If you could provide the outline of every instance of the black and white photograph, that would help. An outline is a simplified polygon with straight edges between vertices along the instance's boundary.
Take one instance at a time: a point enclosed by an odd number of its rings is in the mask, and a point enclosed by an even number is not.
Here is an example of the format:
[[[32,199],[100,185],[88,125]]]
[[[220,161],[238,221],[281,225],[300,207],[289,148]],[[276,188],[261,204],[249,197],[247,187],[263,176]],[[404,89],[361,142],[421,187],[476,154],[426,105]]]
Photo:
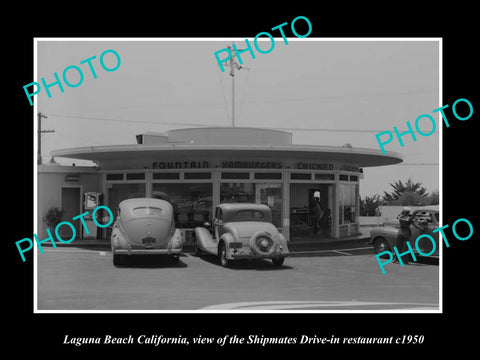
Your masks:
[[[4,21],[6,73],[4,164],[5,297],[9,314],[4,344],[18,352],[29,347],[38,355],[153,356],[261,356],[341,356],[433,356],[450,350],[466,352],[475,345],[474,315],[478,217],[476,209],[476,121],[479,113],[473,11],[466,5],[420,7],[409,5],[380,8],[368,3],[334,6],[269,4],[267,12],[245,3],[181,4],[182,12],[160,4],[112,4],[53,9],[53,5],[30,6],[14,14],[14,26]]]

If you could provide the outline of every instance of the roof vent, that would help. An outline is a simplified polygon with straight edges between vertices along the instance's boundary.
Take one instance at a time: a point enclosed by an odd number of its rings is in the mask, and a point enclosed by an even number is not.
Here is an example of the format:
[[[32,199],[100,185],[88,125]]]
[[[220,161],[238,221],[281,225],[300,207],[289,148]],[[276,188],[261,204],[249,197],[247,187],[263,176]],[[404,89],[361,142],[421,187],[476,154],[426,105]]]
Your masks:
[[[148,132],[150,133],[147,133],[136,135],[137,144],[150,145],[160,144],[164,144],[168,142],[168,136],[163,133],[154,133]]]

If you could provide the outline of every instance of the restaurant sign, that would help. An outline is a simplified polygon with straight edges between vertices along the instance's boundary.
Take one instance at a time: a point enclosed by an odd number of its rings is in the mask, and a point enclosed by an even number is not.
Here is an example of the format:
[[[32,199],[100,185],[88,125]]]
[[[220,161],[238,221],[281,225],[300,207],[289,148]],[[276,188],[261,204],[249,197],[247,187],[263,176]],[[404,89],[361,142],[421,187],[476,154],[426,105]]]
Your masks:
[[[204,169],[213,168],[236,169],[283,169],[312,170],[343,171],[358,172],[360,171],[358,166],[342,164],[336,167],[331,163],[301,162],[293,163],[292,167],[284,162],[280,161],[252,161],[221,161],[217,164],[213,164],[209,161],[165,161],[153,162],[152,167],[154,169]]]

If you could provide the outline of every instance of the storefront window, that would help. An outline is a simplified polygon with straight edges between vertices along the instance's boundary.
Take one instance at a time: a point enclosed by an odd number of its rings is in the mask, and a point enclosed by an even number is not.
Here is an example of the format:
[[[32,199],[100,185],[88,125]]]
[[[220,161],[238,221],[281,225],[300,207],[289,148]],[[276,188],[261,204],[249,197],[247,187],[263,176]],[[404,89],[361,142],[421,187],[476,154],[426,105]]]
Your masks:
[[[314,241],[320,239],[331,237],[332,216],[331,211],[333,207],[333,185],[325,184],[305,183],[295,183],[290,185],[290,237],[291,241]]]
[[[174,183],[166,184],[154,183],[152,186],[152,197],[169,201],[174,206],[174,215],[177,228],[193,228],[197,226],[202,226],[207,221],[211,221],[212,217],[212,185],[208,183]]]
[[[281,227],[281,213],[282,203],[281,199],[282,189],[282,184],[254,183],[221,183],[220,203],[233,202],[247,202],[251,203],[264,204],[269,206],[272,214],[272,223],[277,227]]]
[[[268,205],[270,208],[272,216],[272,222],[277,228],[281,227],[281,221],[282,199],[282,184],[263,184],[257,183],[255,191],[256,195],[256,202],[259,203]]]
[[[344,224],[355,223],[356,221],[356,184],[339,184],[339,220],[340,225]]]
[[[223,203],[231,203],[242,202],[255,203],[255,195],[254,190],[255,184],[251,183],[221,183],[220,202]]]
[[[135,198],[141,198],[146,196],[146,190],[145,183],[130,183],[128,184],[109,184],[108,193],[108,205],[111,210],[115,216],[118,212],[118,206],[120,202],[126,199]]]

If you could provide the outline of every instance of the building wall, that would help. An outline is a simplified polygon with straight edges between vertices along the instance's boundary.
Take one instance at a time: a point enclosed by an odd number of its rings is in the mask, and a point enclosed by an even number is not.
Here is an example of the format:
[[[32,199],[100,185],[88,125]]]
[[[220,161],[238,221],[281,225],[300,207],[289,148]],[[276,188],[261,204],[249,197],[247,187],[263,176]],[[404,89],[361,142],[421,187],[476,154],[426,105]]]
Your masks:
[[[359,196],[359,182],[363,177],[362,167],[392,164],[401,162],[401,156],[395,153],[383,154],[378,150],[356,149],[350,146],[334,147],[330,146],[292,145],[292,133],[278,130],[253,128],[225,127],[194,128],[171,130],[164,133],[147,133],[137,135],[137,144],[87,147],[54,151],[53,156],[83,159],[95,161],[99,169],[87,169],[45,166],[39,170],[39,220],[52,205],[61,206],[63,188],[79,187],[81,195],[91,190],[105,194],[103,204],[109,206],[114,213],[119,202],[125,198],[143,196],[149,197],[168,196],[178,207],[178,225],[188,231],[200,221],[194,219],[211,215],[213,209],[206,210],[203,205],[210,202],[213,208],[222,201],[251,201],[267,203],[272,210],[275,225],[281,229],[285,236],[303,240],[320,240],[316,234],[322,233],[323,237],[344,237],[358,234]],[[329,215],[321,224],[322,230],[318,232],[318,206],[312,201],[315,190],[321,192],[321,205]],[[69,174],[78,176],[72,181],[65,178]],[[39,221],[39,232],[44,230],[43,222]],[[104,232],[103,236],[108,239],[108,233]]]
[[[137,197],[144,194],[148,197],[154,197],[164,192],[179,208],[178,226],[184,230],[198,226],[198,221],[186,220],[188,216],[201,218],[194,204],[209,197],[213,208],[222,201],[222,196],[225,197],[225,185],[231,189],[235,188],[243,194],[238,201],[246,201],[270,203],[274,222],[288,239],[299,241],[313,241],[328,237],[341,237],[357,235],[360,229],[352,219],[344,215],[344,207],[349,205],[353,217],[357,217],[359,212],[358,201],[359,173],[348,175],[334,171],[322,171],[333,176],[318,180],[316,175],[322,170],[311,171],[280,169],[221,169],[217,168],[193,169],[178,169],[109,170],[100,170],[105,181],[101,190],[105,195],[105,203],[114,213],[119,201],[131,197]],[[309,213],[309,197],[312,197],[311,191],[316,189],[322,193],[321,200],[324,211],[328,211],[328,216],[321,221],[323,231],[315,237],[311,227],[313,219]],[[352,187],[352,196],[345,198],[339,188]],[[258,173],[270,175],[281,174],[281,177],[257,178]],[[197,175],[208,174],[208,178],[199,177],[194,180],[186,175]],[[291,179],[291,175],[301,173],[307,177]],[[248,176],[243,178],[231,176],[234,174]],[[211,185],[210,190],[204,191],[207,184]],[[226,172],[232,177],[224,178]],[[162,174],[162,178],[155,177]],[[345,199],[352,199],[348,203]]]
[[[82,202],[84,192],[99,192],[101,182],[95,168],[68,166],[44,165],[38,167],[37,180],[37,228],[35,232],[40,240],[47,237],[46,229],[47,227],[43,219],[48,210],[53,206],[60,208],[62,207],[62,188],[79,188],[79,208],[83,209]],[[71,221],[71,219],[63,219],[66,221]]]
[[[222,185],[226,183],[245,184],[245,190],[251,189],[254,201],[260,201],[271,204],[276,224],[289,240],[302,241],[320,240],[326,237],[341,237],[354,235],[360,231],[357,224],[347,222],[343,215],[342,205],[351,205],[354,213],[358,217],[358,187],[361,174],[335,170],[274,169],[257,168],[253,169],[219,168],[187,169],[130,169],[100,170],[95,168],[56,166],[49,165],[39,167],[38,176],[38,194],[37,233],[41,239],[46,237],[46,226],[42,219],[51,206],[62,207],[62,189],[78,189],[78,212],[63,220],[70,221],[72,217],[84,212],[82,204],[84,192],[98,192],[104,195],[103,204],[109,206],[115,214],[115,204],[126,197],[141,196],[152,197],[159,191],[167,191],[188,194],[176,198],[180,208],[179,219],[185,222],[189,215],[193,213],[196,220],[200,215],[206,213],[205,209],[196,209],[190,211],[184,207],[198,205],[197,201],[210,201],[214,208],[221,201]],[[317,187],[322,193],[321,199],[324,209],[329,211],[329,221],[322,221],[322,231],[316,236],[311,235],[312,218],[308,213],[310,191]],[[340,204],[342,197],[339,188],[348,185],[355,187],[355,199],[348,204]],[[211,183],[211,193],[194,195],[188,186],[199,188]],[[221,178],[225,172],[230,174],[235,173],[249,173],[248,179],[230,178]],[[176,173],[179,177],[175,180],[171,180],[155,178],[155,174],[166,175]],[[187,175],[200,174],[212,174],[207,179],[188,179]],[[258,174],[282,174],[281,178],[256,178]],[[335,174],[327,179],[323,178],[316,179],[318,174]],[[307,178],[291,178],[292,173],[306,175]],[[102,236],[108,239],[108,233],[104,232]],[[182,224],[185,229],[192,227]],[[182,184],[184,189],[174,184]],[[82,223],[78,219],[74,223]],[[190,225],[195,221],[189,221]]]
[[[262,145],[266,144],[275,145],[292,145],[292,134],[288,132],[270,129],[250,128],[239,127],[235,128],[229,127],[208,127],[206,128],[196,128],[171,130],[167,132],[169,142],[204,144],[208,145],[213,144],[223,144],[230,145],[234,144],[249,145]]]

